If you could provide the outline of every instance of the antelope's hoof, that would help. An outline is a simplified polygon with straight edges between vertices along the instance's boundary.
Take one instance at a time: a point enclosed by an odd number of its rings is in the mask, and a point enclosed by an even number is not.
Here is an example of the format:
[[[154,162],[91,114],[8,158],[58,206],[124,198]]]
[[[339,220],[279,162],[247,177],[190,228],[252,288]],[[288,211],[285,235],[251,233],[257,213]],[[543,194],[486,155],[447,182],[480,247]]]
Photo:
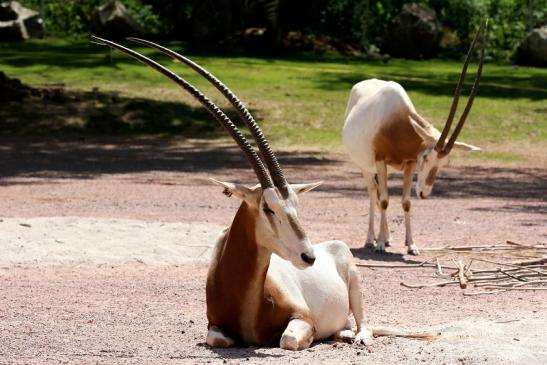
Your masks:
[[[284,334],[281,338],[280,343],[280,348],[287,350],[291,350],[294,351],[298,350],[299,345],[298,342],[297,338],[295,336],[291,335]]]
[[[374,249],[375,247],[375,245],[373,241],[366,241],[365,246],[363,247],[370,249]]]
[[[375,249],[375,253],[380,254],[384,254],[386,253],[385,248],[382,248],[378,247]]]
[[[419,251],[417,247],[414,245],[408,246],[407,253],[414,256],[418,256],[419,255]]]
[[[385,244],[386,247],[392,247],[392,245],[390,241],[386,241]]]
[[[232,346],[234,342],[231,338],[224,335],[218,327],[212,326],[209,330],[206,338],[206,342],[209,346],[217,348],[224,348]]]
[[[342,341],[348,343],[353,343],[355,338],[355,335],[353,331],[348,329],[349,330],[342,330],[335,334],[335,340]]]
[[[362,329],[355,337],[354,343],[361,345],[368,346],[372,344],[373,340],[373,336],[371,331],[367,329]]]

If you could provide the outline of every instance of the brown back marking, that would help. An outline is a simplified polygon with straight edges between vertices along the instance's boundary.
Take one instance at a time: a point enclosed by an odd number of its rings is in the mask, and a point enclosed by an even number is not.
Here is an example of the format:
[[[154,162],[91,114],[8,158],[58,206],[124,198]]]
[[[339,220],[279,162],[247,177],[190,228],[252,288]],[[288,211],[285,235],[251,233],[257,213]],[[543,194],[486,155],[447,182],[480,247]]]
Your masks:
[[[209,326],[216,325],[237,343],[263,345],[269,345],[278,340],[290,320],[294,318],[301,318],[311,323],[311,316],[291,303],[276,286],[273,282],[266,277],[271,255],[261,258],[263,250],[257,246],[255,234],[255,218],[257,214],[247,203],[243,202],[240,207],[229,230],[217,250],[207,280],[206,290],[207,312]],[[241,325],[242,319],[255,322],[252,326],[255,333],[251,336],[241,333],[245,330]],[[249,318],[249,312],[257,313],[255,318]],[[256,297],[252,296],[251,290],[256,291]],[[256,283],[262,284],[257,291]]]
[[[401,170],[407,161],[416,161],[418,154],[426,148],[421,138],[414,130],[410,123],[408,110],[404,110],[392,114],[389,119],[379,131],[373,140],[376,161],[386,161],[387,164],[397,169]]]

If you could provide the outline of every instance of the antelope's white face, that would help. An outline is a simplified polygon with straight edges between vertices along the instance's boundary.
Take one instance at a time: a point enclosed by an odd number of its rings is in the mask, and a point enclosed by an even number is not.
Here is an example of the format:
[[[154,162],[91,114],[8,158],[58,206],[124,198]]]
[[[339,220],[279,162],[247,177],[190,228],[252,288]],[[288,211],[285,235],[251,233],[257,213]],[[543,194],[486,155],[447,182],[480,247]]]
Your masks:
[[[439,140],[441,133],[426,122],[418,120],[420,117],[414,114],[410,121],[411,125],[420,137],[421,137],[426,148],[418,154],[416,164],[417,181],[415,188],[417,196],[424,200],[431,194],[434,182],[440,170],[449,163],[449,155],[452,150],[473,151],[481,151],[479,147],[462,142],[456,141],[448,150],[444,149],[441,153],[435,147]]]
[[[322,182],[306,184],[291,184],[284,197],[277,188],[268,188],[264,190],[258,185],[252,188],[237,184],[216,181],[211,179],[215,183],[222,186],[226,195],[234,195],[246,202],[253,212],[256,238],[257,244],[262,246],[284,259],[289,261],[296,267],[302,269],[312,265],[315,260],[314,250],[298,219],[298,195],[311,190],[321,184]]]
[[[449,160],[448,155],[438,153],[432,146],[418,155],[416,168],[417,174],[417,179],[415,187],[416,195],[422,199],[427,198],[431,193],[437,175],[442,167],[446,166]]]

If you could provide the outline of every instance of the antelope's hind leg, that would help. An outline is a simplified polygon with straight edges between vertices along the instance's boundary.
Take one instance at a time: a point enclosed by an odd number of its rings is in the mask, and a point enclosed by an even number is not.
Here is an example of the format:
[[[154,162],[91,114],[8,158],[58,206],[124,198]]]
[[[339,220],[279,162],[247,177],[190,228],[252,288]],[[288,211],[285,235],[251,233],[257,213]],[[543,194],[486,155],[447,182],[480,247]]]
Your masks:
[[[377,161],[376,165],[378,180],[378,197],[380,204],[380,231],[377,242],[376,251],[378,253],[385,253],[385,247],[389,237],[386,212],[389,202],[388,190],[387,185],[387,164],[383,161]]]
[[[211,326],[208,331],[206,342],[209,346],[219,348],[224,348],[232,346],[234,342],[231,338],[223,334],[221,330],[216,326]]]
[[[367,237],[365,243],[365,248],[376,248],[374,243],[376,238],[375,235],[374,223],[376,206],[378,202],[377,183],[374,174],[363,170],[362,172],[364,177],[367,184],[367,191],[369,198],[369,221],[368,226]]]
[[[293,351],[300,350],[308,348],[313,341],[313,327],[307,322],[301,319],[294,319],[290,321],[282,335],[280,341],[280,348]]]

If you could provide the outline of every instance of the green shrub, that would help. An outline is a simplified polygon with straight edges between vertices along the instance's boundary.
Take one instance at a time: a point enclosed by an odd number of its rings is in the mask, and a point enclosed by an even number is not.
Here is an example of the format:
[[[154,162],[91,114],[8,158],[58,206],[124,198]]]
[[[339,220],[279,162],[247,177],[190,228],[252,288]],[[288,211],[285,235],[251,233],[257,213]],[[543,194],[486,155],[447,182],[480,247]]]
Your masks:
[[[90,20],[94,10],[99,6],[105,3],[107,0],[44,0],[45,6],[45,20],[46,30],[48,35],[61,37],[68,36],[75,36],[89,33]],[[163,31],[159,17],[153,11],[151,5],[145,5],[139,0],[124,0],[122,2],[126,7],[132,16],[148,31],[152,33],[157,33]],[[40,0],[23,0],[22,3],[26,6],[35,10],[39,11],[40,7]]]

